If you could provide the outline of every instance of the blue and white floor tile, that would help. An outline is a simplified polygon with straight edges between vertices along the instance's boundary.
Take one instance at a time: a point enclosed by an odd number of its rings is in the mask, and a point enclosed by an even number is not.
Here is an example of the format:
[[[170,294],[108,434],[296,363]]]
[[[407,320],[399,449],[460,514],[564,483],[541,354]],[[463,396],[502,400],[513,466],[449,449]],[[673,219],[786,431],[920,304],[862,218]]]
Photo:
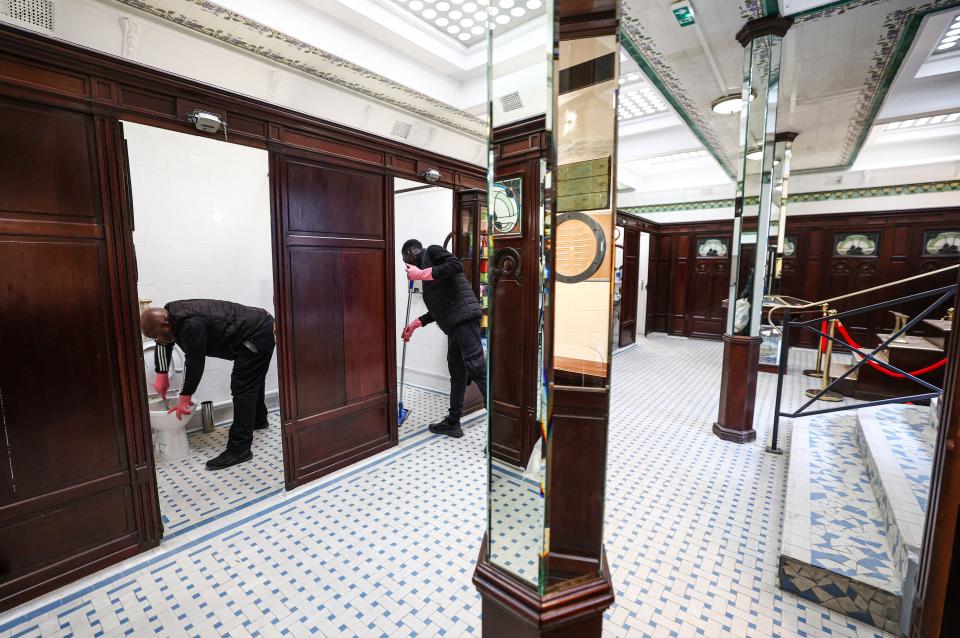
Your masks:
[[[480,598],[470,582],[485,521],[484,426],[480,420],[466,426],[461,440],[426,433],[427,410],[415,411],[401,431],[401,446],[290,493],[281,493],[180,535],[155,550],[0,616],[0,636],[122,636],[126,635],[243,636],[459,636],[480,634]],[[717,413],[722,344],[653,336],[617,354],[614,360],[605,544],[618,598],[605,617],[604,632],[607,636],[808,637],[885,636],[875,630],[779,590],[776,585],[787,458],[766,453],[776,376],[760,375],[757,412],[758,441],[742,446],[721,441],[710,432]],[[789,450],[790,422],[784,424],[779,445]],[[795,397],[803,388],[793,374],[787,396]]]
[[[268,429],[254,432],[253,461],[215,472],[205,470],[205,462],[225,450],[229,427],[217,427],[212,433],[194,432],[188,434],[191,455],[185,459],[157,464],[157,481],[165,537],[178,534],[256,501],[281,492],[284,486],[280,418],[279,413],[270,413]]]

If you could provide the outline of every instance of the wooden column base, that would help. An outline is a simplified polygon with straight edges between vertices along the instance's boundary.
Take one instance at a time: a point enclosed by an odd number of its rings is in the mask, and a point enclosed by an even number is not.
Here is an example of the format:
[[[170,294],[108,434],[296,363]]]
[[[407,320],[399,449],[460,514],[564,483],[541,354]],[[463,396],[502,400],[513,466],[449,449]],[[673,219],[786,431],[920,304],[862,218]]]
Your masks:
[[[487,540],[484,536],[473,580],[482,598],[482,635],[488,638],[600,638],[602,631],[603,612],[613,603],[614,597],[611,577],[604,553],[601,572],[594,577],[577,579],[558,590],[541,597],[533,588],[508,575],[485,560]]]
[[[746,443],[756,440],[756,432],[753,426],[754,410],[758,369],[759,349],[762,341],[761,337],[733,336],[725,334],[723,338],[724,345],[722,378],[718,421],[713,426],[713,431],[720,439],[738,443]]]

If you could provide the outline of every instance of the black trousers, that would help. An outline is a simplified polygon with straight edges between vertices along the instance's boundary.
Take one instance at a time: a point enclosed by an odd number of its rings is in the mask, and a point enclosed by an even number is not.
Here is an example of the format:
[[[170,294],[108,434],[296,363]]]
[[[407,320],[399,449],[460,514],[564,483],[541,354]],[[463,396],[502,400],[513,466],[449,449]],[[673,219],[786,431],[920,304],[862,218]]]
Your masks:
[[[465,391],[470,382],[476,383],[482,395],[486,400],[486,362],[481,342],[479,321],[472,321],[458,324],[448,335],[447,361],[451,384],[448,421],[458,423],[462,415]]]
[[[272,319],[248,339],[254,348],[241,347],[235,359],[231,379],[231,392],[233,397],[234,417],[229,433],[227,451],[236,454],[243,454],[251,449],[254,426],[267,423],[267,410],[265,404],[265,380],[275,346],[275,339]]]

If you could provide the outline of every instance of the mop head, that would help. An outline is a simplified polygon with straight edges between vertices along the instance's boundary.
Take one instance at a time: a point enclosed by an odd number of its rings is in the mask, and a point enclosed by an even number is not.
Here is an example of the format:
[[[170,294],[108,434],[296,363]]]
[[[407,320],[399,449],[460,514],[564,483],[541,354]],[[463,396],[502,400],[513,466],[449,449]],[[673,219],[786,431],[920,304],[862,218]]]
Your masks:
[[[405,409],[402,403],[399,403],[398,416],[398,425],[402,425],[410,413],[411,409]]]

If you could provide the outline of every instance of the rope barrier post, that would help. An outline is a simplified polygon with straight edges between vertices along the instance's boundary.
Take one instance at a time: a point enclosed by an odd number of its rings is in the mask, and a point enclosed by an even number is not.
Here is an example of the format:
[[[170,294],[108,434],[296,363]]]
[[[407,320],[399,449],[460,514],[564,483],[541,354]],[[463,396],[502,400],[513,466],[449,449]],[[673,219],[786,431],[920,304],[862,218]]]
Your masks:
[[[823,336],[818,340],[817,349],[817,361],[815,369],[811,369],[803,370],[802,373],[806,376],[815,377],[817,378],[822,377],[822,370],[824,343]],[[825,303],[821,304],[822,316],[825,320],[828,316],[829,304]]]
[[[782,334],[778,364],[779,367],[775,400],[773,425],[772,429],[771,444],[765,449],[769,453],[783,455],[783,450],[778,445],[779,426],[783,381],[786,371],[787,355],[789,346],[790,308],[784,310]]]
[[[830,383],[830,376],[832,365],[833,339],[835,338],[836,325],[837,319],[833,317],[837,314],[837,310],[829,310],[828,315],[830,317],[828,329],[829,338],[827,342],[826,352],[824,358],[824,365],[821,378],[821,385],[820,389],[812,388],[805,391],[805,395],[809,398],[815,398],[818,400],[832,402],[839,402],[843,400],[843,396],[836,392],[827,389]]]

